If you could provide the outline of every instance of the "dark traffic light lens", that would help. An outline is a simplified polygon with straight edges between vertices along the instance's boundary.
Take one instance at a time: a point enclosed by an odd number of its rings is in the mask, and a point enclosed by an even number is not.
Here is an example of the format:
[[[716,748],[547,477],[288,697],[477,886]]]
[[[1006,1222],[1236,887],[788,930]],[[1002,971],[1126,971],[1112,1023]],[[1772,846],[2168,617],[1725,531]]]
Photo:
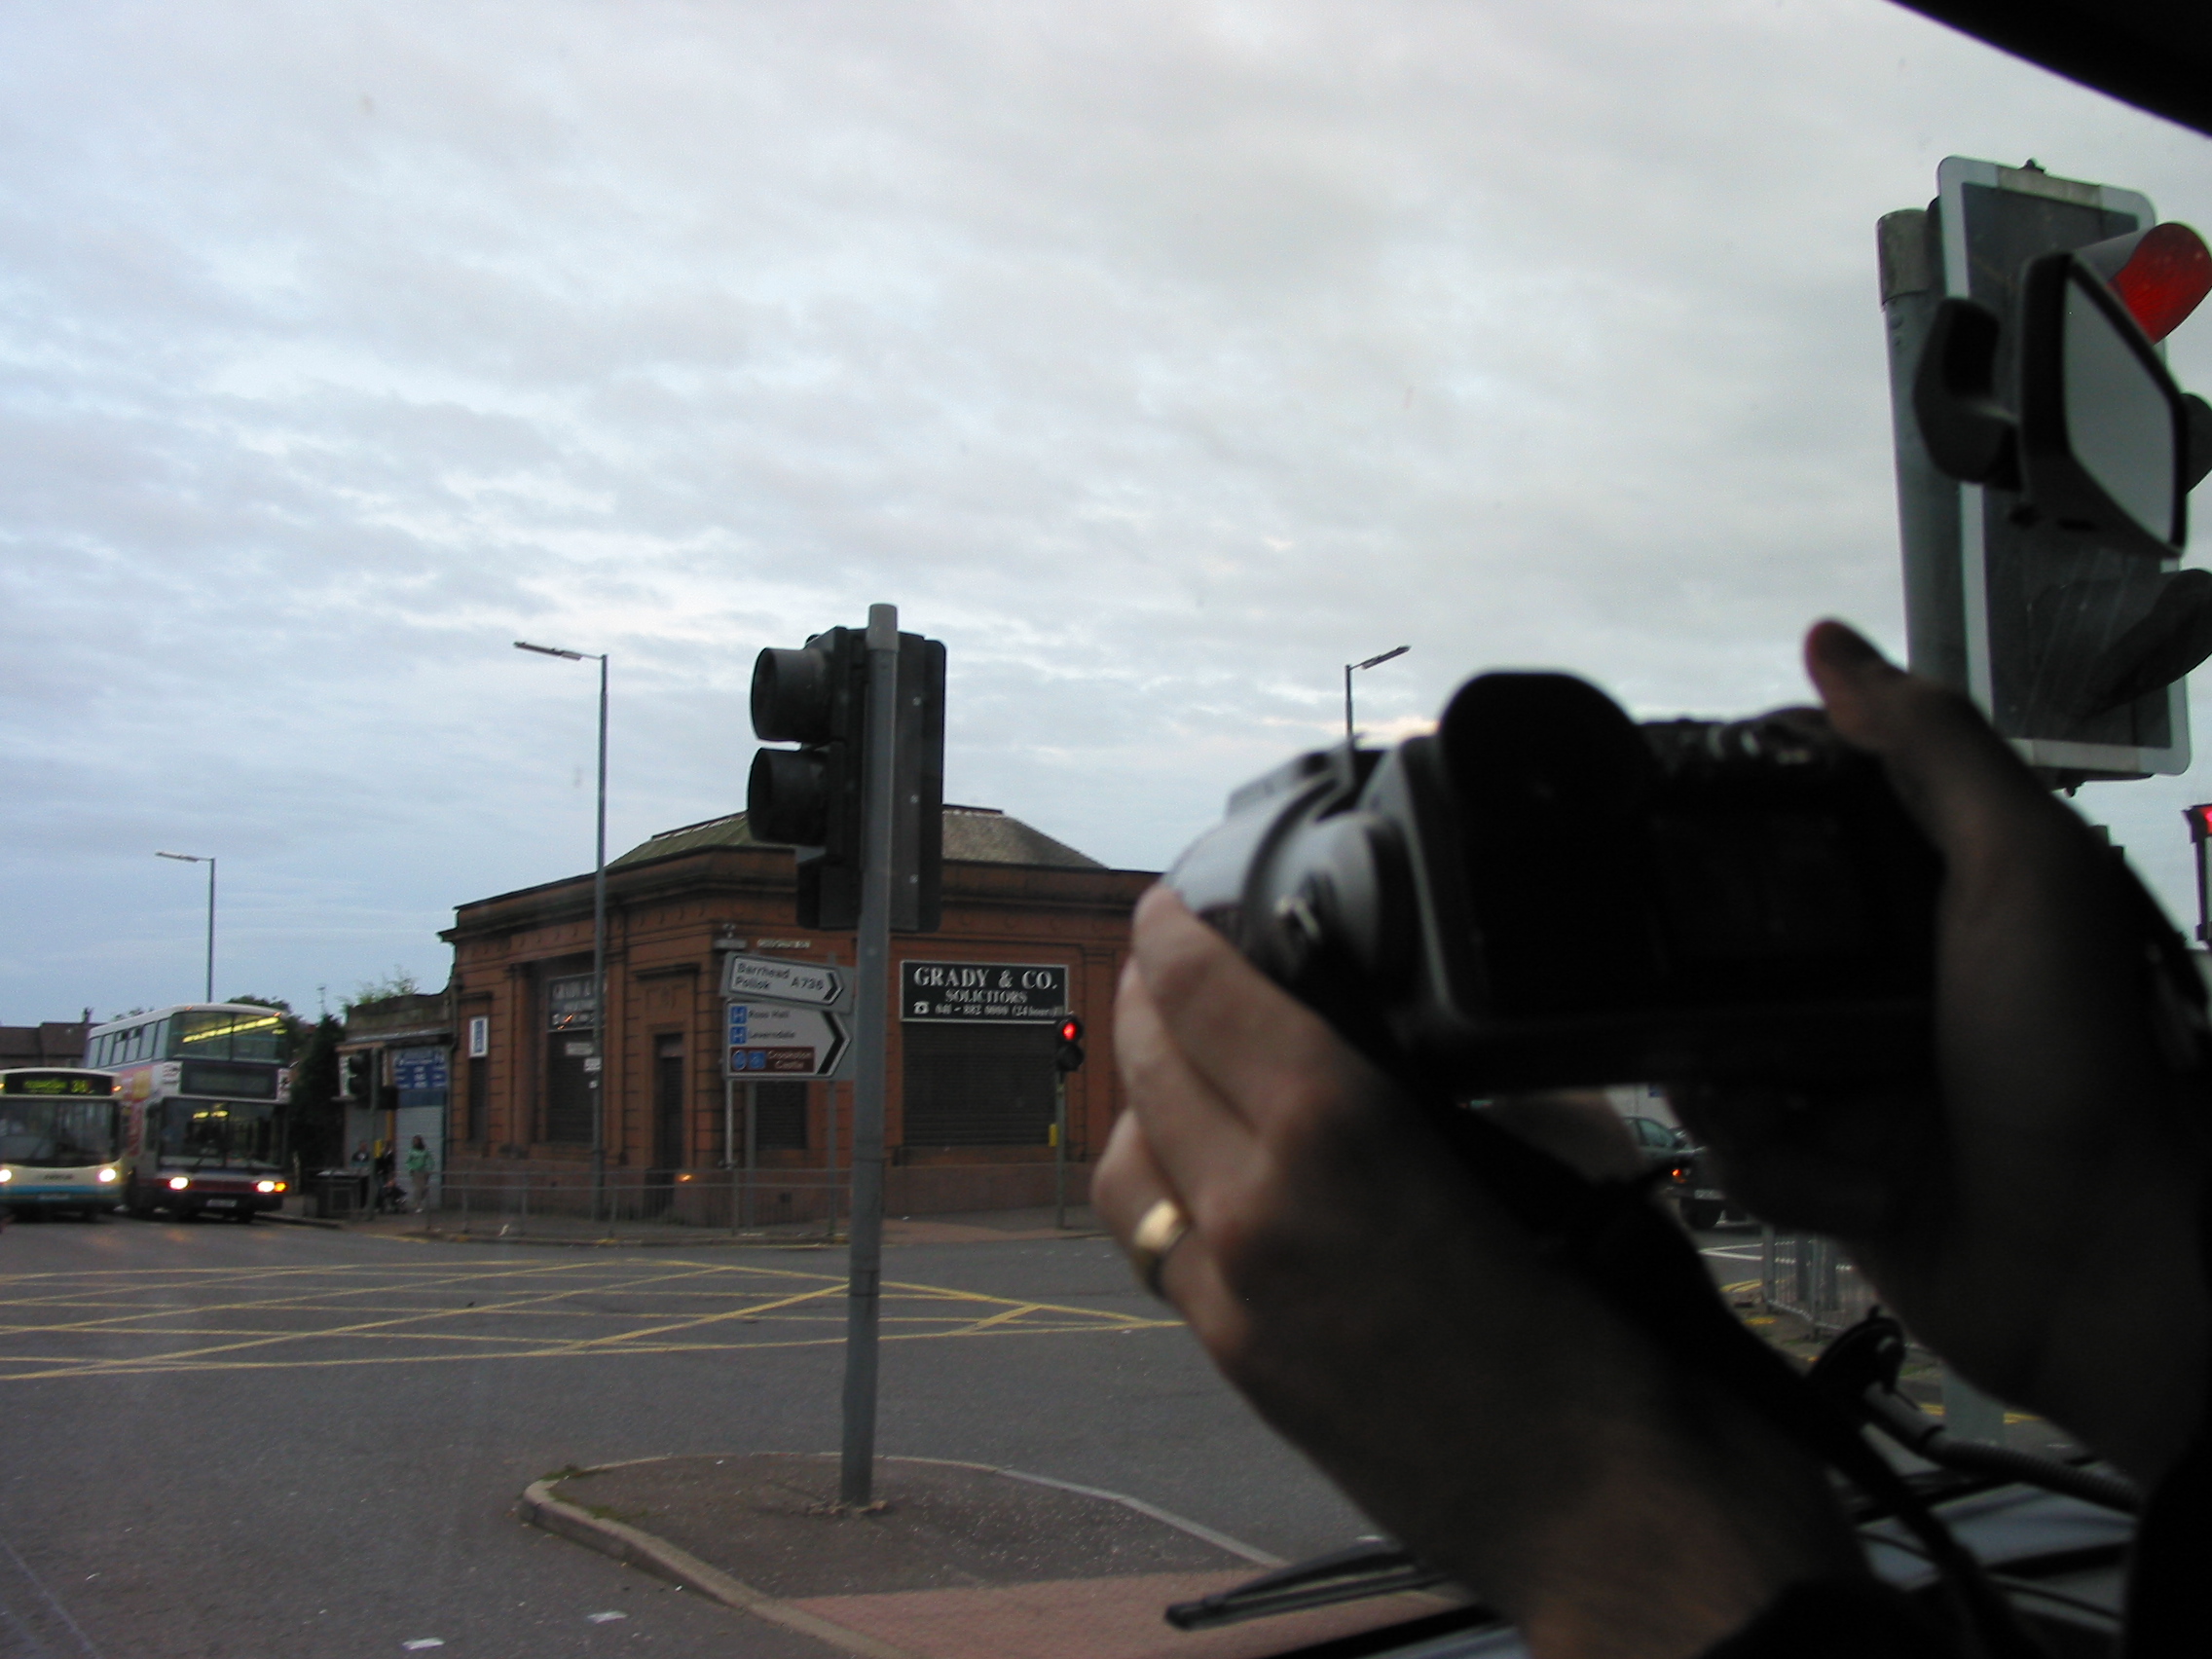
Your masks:
[[[833,706],[830,653],[815,649],[765,648],[757,655],[751,687],[751,717],[757,737],[766,742],[823,743],[831,740]]]
[[[748,783],[748,825],[755,836],[763,841],[812,847],[822,846],[827,840],[827,796],[824,758],[806,752],[762,749],[756,753]],[[798,655],[794,652],[762,653],[768,654]]]

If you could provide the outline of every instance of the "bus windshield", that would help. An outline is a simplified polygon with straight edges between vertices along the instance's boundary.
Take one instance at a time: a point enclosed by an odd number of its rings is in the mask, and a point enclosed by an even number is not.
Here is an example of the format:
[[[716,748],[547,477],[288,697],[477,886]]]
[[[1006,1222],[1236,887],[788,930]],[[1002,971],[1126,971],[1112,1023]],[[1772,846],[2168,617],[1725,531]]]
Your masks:
[[[0,1163],[52,1168],[83,1167],[109,1161],[117,1155],[116,1107],[110,1099],[48,1099],[0,1097]]]
[[[165,1052],[167,1058],[281,1062],[286,1058],[284,1023],[279,1014],[241,1010],[213,1009],[178,1012],[167,1022],[168,1038]]]
[[[173,1100],[165,1105],[160,1148],[164,1159],[189,1161],[195,1167],[215,1164],[231,1166],[275,1167],[278,1160],[275,1104],[196,1100]]]

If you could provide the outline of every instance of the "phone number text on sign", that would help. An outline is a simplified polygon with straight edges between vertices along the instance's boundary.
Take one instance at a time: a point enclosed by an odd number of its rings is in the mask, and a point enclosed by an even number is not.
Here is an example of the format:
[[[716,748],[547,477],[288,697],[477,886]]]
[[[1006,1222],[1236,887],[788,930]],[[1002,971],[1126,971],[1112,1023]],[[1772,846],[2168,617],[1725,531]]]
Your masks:
[[[1068,967],[1060,965],[908,961],[901,964],[901,1018],[911,1022],[1051,1022],[1067,1012]]]

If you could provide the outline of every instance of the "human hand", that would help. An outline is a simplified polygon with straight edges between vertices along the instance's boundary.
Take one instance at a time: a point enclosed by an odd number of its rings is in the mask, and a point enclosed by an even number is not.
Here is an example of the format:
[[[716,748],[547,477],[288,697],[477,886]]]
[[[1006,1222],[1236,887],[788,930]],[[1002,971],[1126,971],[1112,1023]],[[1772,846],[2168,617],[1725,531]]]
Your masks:
[[[1161,1264],[1162,1288],[1230,1381],[1387,1530],[1515,1617],[1538,1654],[1691,1655],[1742,1625],[1790,1583],[1856,1570],[1859,1558],[1818,1473],[1787,1443],[1675,1370],[1579,1282],[1548,1264],[1393,1088],[1312,1014],[1260,975],[1164,888],[1142,901],[1116,1015],[1116,1050],[1130,1099],[1094,1179],[1093,1201],[1124,1245],[1158,1199],[1172,1198],[1191,1225]]]
[[[1843,1237],[1889,1306],[1980,1387],[2046,1415],[2144,1481],[2154,1481],[2196,1431],[2203,1408],[2207,1309],[2195,1218],[2205,1180],[2202,1081],[2176,1073],[2164,1055],[2132,879],[2082,820],[2047,792],[1964,697],[1894,668],[1855,632],[1831,621],[1808,635],[1806,661],[1839,736],[1884,760],[1898,793],[1946,860],[1937,942],[1936,1089],[1788,1097],[1690,1091],[1676,1102],[1736,1198],[1765,1218]]]

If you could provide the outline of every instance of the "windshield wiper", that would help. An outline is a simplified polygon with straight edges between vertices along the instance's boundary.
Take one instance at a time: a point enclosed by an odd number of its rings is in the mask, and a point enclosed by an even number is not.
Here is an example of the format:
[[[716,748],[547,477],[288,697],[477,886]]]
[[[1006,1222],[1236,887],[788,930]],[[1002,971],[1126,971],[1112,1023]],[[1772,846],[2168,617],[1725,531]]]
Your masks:
[[[1454,1586],[1447,1574],[1421,1562],[1397,1543],[1376,1538],[1280,1568],[1239,1585],[1189,1602],[1171,1604],[1165,1611],[1166,1621],[1177,1629],[1193,1632],[1253,1619],[1407,1592]],[[1503,1617],[1478,1605],[1460,1609],[1480,1622],[1497,1621]]]

